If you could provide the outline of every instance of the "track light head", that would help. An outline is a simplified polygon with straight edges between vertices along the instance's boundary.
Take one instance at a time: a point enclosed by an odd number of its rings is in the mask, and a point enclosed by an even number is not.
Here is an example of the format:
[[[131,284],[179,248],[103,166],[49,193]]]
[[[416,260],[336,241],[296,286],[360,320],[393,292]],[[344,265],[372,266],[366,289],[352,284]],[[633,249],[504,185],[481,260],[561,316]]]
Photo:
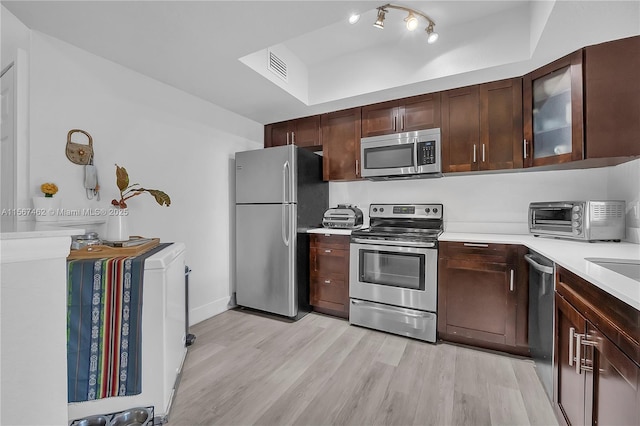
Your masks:
[[[435,43],[438,39],[439,37],[438,33],[434,31],[434,24],[430,21],[429,25],[425,31],[426,31],[428,36],[427,41],[427,43],[431,44]]]
[[[414,12],[409,11],[409,15],[405,19],[407,30],[412,31],[416,29],[418,25],[418,21],[417,17],[412,13]]]
[[[378,11],[377,19],[373,25],[374,27],[382,29],[384,28],[384,23],[385,15],[387,11],[384,7],[380,7],[379,6]]]

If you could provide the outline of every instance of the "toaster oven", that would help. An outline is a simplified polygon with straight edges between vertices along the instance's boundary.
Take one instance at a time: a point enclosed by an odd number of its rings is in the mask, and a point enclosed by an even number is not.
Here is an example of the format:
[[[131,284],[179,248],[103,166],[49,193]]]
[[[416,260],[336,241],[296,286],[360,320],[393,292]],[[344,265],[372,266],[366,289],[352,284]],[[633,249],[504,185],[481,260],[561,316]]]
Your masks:
[[[590,241],[601,241],[606,240],[619,241],[625,238],[625,201],[610,201],[570,201],[548,202],[534,202],[529,205],[529,216],[528,220],[530,232],[536,236],[544,235]]]

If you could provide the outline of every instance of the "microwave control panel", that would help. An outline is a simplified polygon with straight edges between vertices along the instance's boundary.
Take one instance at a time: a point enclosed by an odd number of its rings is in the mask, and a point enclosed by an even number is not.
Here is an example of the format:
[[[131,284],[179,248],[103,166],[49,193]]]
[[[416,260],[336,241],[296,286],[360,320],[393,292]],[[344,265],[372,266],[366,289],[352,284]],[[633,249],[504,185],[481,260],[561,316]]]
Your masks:
[[[434,164],[437,162],[436,157],[436,142],[432,140],[433,141],[426,141],[418,142],[418,161],[417,166],[421,166],[425,165]]]

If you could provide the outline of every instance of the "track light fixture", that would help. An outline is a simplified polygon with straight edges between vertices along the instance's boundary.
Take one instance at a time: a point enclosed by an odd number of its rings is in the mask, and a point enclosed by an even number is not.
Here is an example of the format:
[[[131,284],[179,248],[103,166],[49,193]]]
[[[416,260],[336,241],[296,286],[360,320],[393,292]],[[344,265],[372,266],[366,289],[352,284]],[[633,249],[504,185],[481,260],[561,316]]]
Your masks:
[[[378,11],[377,18],[373,26],[377,28],[382,29],[384,28],[384,23],[385,15],[387,11],[384,6],[378,8]]]
[[[378,12],[374,27],[382,29],[384,28],[384,20],[389,9],[394,9],[408,12],[408,16],[405,18],[406,26],[409,31],[415,30],[419,26],[418,17],[422,17],[427,21],[428,25],[425,31],[427,34],[427,43],[432,44],[438,40],[438,33],[434,31],[435,23],[432,19],[425,14],[417,10],[402,6],[391,4],[386,4],[377,8]]]

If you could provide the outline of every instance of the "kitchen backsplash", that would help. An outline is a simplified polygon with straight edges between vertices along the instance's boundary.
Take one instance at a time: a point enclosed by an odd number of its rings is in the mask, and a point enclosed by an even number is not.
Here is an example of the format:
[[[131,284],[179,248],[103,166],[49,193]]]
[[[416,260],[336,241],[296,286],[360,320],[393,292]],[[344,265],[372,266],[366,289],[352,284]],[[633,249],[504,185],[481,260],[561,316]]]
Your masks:
[[[368,207],[370,203],[436,202],[444,204],[445,230],[457,232],[517,233],[528,234],[527,216],[529,203],[535,201],[579,200],[586,199],[624,199],[627,204],[627,240],[638,243],[640,227],[639,211],[640,177],[640,158],[617,166],[591,169],[471,175],[447,175],[442,178],[375,182],[371,181],[330,182],[330,206],[340,203],[351,203],[361,208],[365,214],[365,226],[368,225]]]

